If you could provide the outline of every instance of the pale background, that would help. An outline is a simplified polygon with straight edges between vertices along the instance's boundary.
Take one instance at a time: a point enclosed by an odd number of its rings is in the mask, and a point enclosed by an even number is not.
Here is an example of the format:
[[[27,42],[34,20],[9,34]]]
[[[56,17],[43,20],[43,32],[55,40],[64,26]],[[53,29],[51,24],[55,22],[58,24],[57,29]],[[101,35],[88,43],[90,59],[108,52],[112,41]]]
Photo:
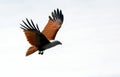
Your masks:
[[[0,77],[120,77],[120,0],[0,0]],[[30,45],[26,40],[25,36],[23,32],[19,27],[20,27],[20,23],[27,18],[33,19],[35,23],[38,23],[39,25],[40,30],[42,30],[46,24],[48,20],[48,17],[54,9],[58,9],[56,8],[62,9],[64,16],[64,22],[61,28],[56,37],[56,39],[61,41],[63,44],[47,50],[45,51],[44,55],[38,55],[38,51],[30,56],[26,57],[25,56],[26,51],[30,46]]]

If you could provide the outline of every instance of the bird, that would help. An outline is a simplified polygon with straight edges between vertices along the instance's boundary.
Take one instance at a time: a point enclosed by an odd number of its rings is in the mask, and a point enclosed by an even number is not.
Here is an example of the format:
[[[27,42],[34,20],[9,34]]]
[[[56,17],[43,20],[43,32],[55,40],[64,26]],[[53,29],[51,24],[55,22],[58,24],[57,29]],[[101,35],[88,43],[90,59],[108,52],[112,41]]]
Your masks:
[[[62,10],[59,10],[58,8],[52,12],[51,11],[51,15],[47,17],[49,18],[49,19],[46,25],[42,31],[41,32],[38,26],[38,24],[34,24],[33,20],[31,19],[26,18],[26,21],[22,20],[22,24],[20,24],[21,26],[20,28],[22,29],[25,35],[27,40],[31,45],[31,47],[29,47],[26,53],[26,56],[28,56],[32,54],[37,51],[40,51],[37,53],[43,55],[44,51],[44,50],[48,49],[57,45],[62,45],[62,43],[60,41],[56,40],[55,39],[57,33],[61,27],[62,23],[63,25],[64,18],[64,14],[63,16]],[[52,40],[54,41],[51,41]]]

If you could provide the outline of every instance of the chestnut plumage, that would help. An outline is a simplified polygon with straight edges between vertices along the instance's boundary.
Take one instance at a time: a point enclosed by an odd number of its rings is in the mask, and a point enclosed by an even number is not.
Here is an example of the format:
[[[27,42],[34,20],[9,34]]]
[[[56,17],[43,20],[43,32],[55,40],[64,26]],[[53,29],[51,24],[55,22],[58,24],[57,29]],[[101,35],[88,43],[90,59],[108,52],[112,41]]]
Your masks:
[[[38,26],[38,24],[34,24],[33,20],[28,20],[26,17],[26,22],[22,20],[23,24],[19,24],[22,26],[19,28],[23,29],[24,32],[28,42],[32,45],[31,46],[28,50],[27,49],[26,56],[30,55],[38,50],[39,50],[39,54],[40,54],[42,55],[44,50],[48,49],[49,48],[53,47],[57,45],[62,44],[60,41],[58,41],[54,40],[55,38],[55,37],[63,22],[64,18],[64,17],[61,10],[57,9],[58,10],[54,10],[49,18],[48,22],[42,32],[40,30]],[[53,40],[55,41],[51,42],[49,41],[52,40]]]

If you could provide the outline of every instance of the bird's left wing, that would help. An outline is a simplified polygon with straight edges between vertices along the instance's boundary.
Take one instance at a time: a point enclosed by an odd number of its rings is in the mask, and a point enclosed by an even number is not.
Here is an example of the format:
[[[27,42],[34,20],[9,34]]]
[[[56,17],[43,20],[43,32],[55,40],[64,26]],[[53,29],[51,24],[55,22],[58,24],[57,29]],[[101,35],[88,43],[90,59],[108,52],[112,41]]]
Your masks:
[[[52,16],[49,16],[49,20],[47,24],[43,30],[42,33],[46,36],[48,40],[54,40],[56,35],[62,24],[64,19],[64,17],[61,10],[57,9],[56,11],[55,9],[53,13],[52,11]]]

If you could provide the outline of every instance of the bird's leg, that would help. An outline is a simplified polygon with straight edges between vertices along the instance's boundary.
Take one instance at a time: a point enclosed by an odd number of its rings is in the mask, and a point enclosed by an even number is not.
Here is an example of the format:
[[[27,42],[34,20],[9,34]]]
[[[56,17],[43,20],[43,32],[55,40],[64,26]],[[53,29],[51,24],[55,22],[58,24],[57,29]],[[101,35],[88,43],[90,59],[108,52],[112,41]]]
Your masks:
[[[41,51],[41,55],[43,55],[43,53],[45,52]]]
[[[39,53],[37,53],[43,55],[44,52],[43,51],[39,51]]]

